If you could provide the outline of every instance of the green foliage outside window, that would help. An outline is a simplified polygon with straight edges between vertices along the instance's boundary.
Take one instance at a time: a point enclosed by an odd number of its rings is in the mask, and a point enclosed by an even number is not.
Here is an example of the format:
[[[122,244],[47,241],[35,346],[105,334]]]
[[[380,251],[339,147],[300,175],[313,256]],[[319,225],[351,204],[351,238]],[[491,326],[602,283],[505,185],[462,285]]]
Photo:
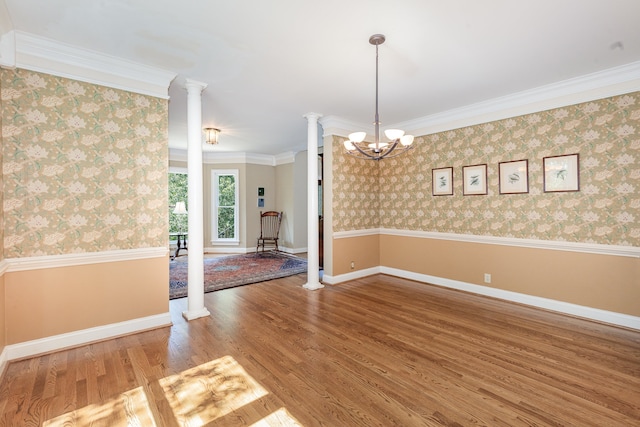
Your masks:
[[[228,239],[235,238],[235,204],[236,202],[235,197],[236,189],[235,176],[231,175],[220,175],[218,178],[218,238],[223,238]]]
[[[188,193],[187,180],[187,174],[169,173],[169,232],[188,232],[188,222],[187,215],[183,214],[172,214],[177,202],[184,201],[188,212],[187,197]]]

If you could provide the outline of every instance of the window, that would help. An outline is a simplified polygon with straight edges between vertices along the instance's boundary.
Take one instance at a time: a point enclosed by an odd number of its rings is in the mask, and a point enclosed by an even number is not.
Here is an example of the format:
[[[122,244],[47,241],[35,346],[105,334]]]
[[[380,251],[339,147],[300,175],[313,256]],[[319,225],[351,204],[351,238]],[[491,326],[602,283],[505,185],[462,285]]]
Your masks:
[[[168,202],[169,214],[169,233],[188,232],[188,222],[187,215],[183,214],[175,214],[173,213],[178,202],[185,202],[185,207],[188,211],[188,200],[187,174],[187,170],[182,168],[175,168],[171,167],[169,170],[168,182],[169,192]]]
[[[212,242],[219,243],[229,242],[230,243],[235,243],[239,242],[238,229],[239,212],[238,179],[238,170],[212,170]]]

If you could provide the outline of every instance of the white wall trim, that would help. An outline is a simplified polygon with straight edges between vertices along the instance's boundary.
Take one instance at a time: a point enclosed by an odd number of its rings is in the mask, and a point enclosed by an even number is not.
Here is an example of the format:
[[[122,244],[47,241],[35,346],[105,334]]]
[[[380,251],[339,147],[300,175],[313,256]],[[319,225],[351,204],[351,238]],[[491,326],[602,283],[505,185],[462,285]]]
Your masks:
[[[381,274],[381,266],[366,269],[358,270],[348,273],[343,274],[336,276],[331,276],[323,273],[322,282],[324,283],[332,285],[348,281],[358,279],[376,274]]]
[[[152,258],[165,257],[169,251],[168,247],[155,247],[153,248],[146,248],[84,253],[42,256],[18,258],[10,258],[3,260],[8,264],[5,272],[11,272],[74,266],[112,262],[138,260]]]
[[[338,232],[333,233],[333,238],[337,239],[366,236],[374,234],[408,237],[431,239],[459,241],[463,242],[487,244],[522,247],[527,248],[544,249],[596,254],[640,258],[640,247],[627,246],[609,245],[590,243],[555,241],[488,236],[462,234],[392,229],[380,228],[380,229],[355,230]]]
[[[295,157],[297,153],[293,151],[288,151],[274,156],[274,165],[277,166],[291,163],[295,163]]]
[[[122,59],[117,57],[65,44],[28,33],[15,31],[16,66],[21,68],[100,85],[165,99],[168,99],[168,89],[172,80],[176,77],[176,73]]]
[[[381,234],[381,228],[376,228],[374,229],[369,229],[353,230],[333,232],[332,236],[334,239],[338,239],[356,237],[360,237],[373,235],[377,235]]]
[[[253,249],[242,247],[236,246],[238,247],[230,247],[214,246],[204,248],[204,253],[215,254],[243,254],[248,253],[255,250],[255,248]]]
[[[245,164],[253,164],[269,166],[275,166],[275,157],[271,155],[258,154],[243,152],[223,152],[203,151],[203,164],[232,164],[236,163]]]
[[[270,155],[242,152],[217,152],[204,150],[203,153],[203,164],[253,164],[269,166],[276,166],[295,162],[295,157],[296,153],[292,151],[285,152],[274,156]],[[174,161],[187,162],[187,151],[184,149],[169,147],[169,160]]]
[[[410,237],[460,241],[474,243],[489,244],[555,250],[629,257],[640,258],[640,248],[638,247],[596,244],[592,243],[572,242],[514,238],[447,233],[417,231],[405,230],[381,229],[381,234]]]
[[[8,352],[6,346],[0,354],[0,378],[4,378],[4,374],[8,363],[8,358],[7,356]]]
[[[295,248],[293,248],[285,246],[279,246],[280,251],[287,253],[292,254],[304,253],[307,252],[307,247]]]
[[[233,248],[216,246],[213,246],[205,248],[205,253],[214,254],[239,254],[254,253],[256,249],[255,247],[237,247]],[[292,248],[283,246],[279,246],[280,251],[286,253],[292,254],[303,253],[307,252],[307,247],[299,248]]]
[[[170,312],[160,314],[126,321],[72,332],[15,344],[7,345],[3,351],[3,355],[7,361],[25,358],[73,347],[84,345],[90,343],[158,328],[172,325]]]
[[[640,91],[640,61],[624,65],[504,96],[419,118],[389,125],[386,127],[402,129],[417,136],[426,135],[518,116],[577,104],[633,92]],[[359,130],[372,134],[371,125],[359,124],[334,116],[328,116],[320,119],[325,136],[332,135],[347,137],[349,133]]]
[[[2,260],[1,262],[0,260],[0,276],[4,275],[4,273],[8,270],[9,266],[9,264],[6,260]]]
[[[0,34],[0,66],[11,68],[15,68],[16,64],[16,54],[15,31],[11,30]],[[3,1],[0,5],[0,11],[4,12],[6,8]]]
[[[358,279],[376,274],[385,274],[417,281],[422,283],[435,285],[495,298],[507,301],[519,303],[552,311],[606,323],[640,330],[640,317],[593,308],[535,296],[528,295],[469,283],[387,267],[381,266],[334,276],[323,275],[323,283],[334,285],[345,282]]]
[[[415,135],[425,135],[494,121],[577,104],[633,92],[640,90],[640,60],[629,64],[519,92],[424,117],[395,124],[391,127],[403,129]]]
[[[640,317],[593,308],[545,298],[518,293],[464,282],[387,267],[380,267],[381,273],[449,288],[523,304],[579,317],[640,330]]]

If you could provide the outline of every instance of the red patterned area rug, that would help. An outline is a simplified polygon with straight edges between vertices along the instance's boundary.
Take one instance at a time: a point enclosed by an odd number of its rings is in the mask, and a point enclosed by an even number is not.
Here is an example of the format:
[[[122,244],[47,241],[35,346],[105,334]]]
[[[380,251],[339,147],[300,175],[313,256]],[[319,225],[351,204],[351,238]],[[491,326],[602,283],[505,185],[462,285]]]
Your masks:
[[[271,251],[247,254],[208,258],[204,258],[204,281],[205,293],[227,288],[245,285],[307,272],[307,260],[280,252]],[[170,262],[170,300],[187,296],[188,257],[180,257]]]

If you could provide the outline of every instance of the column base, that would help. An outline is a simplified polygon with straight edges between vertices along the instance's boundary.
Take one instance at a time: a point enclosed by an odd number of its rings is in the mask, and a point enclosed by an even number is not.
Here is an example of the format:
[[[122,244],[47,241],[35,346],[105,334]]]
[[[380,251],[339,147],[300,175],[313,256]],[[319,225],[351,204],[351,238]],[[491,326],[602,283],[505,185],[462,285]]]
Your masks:
[[[183,311],[182,316],[188,321],[203,317],[210,316],[210,312],[205,308],[195,311]]]
[[[318,282],[312,283],[309,282],[305,284],[302,287],[308,290],[317,290],[325,287],[324,286],[324,285]]]

